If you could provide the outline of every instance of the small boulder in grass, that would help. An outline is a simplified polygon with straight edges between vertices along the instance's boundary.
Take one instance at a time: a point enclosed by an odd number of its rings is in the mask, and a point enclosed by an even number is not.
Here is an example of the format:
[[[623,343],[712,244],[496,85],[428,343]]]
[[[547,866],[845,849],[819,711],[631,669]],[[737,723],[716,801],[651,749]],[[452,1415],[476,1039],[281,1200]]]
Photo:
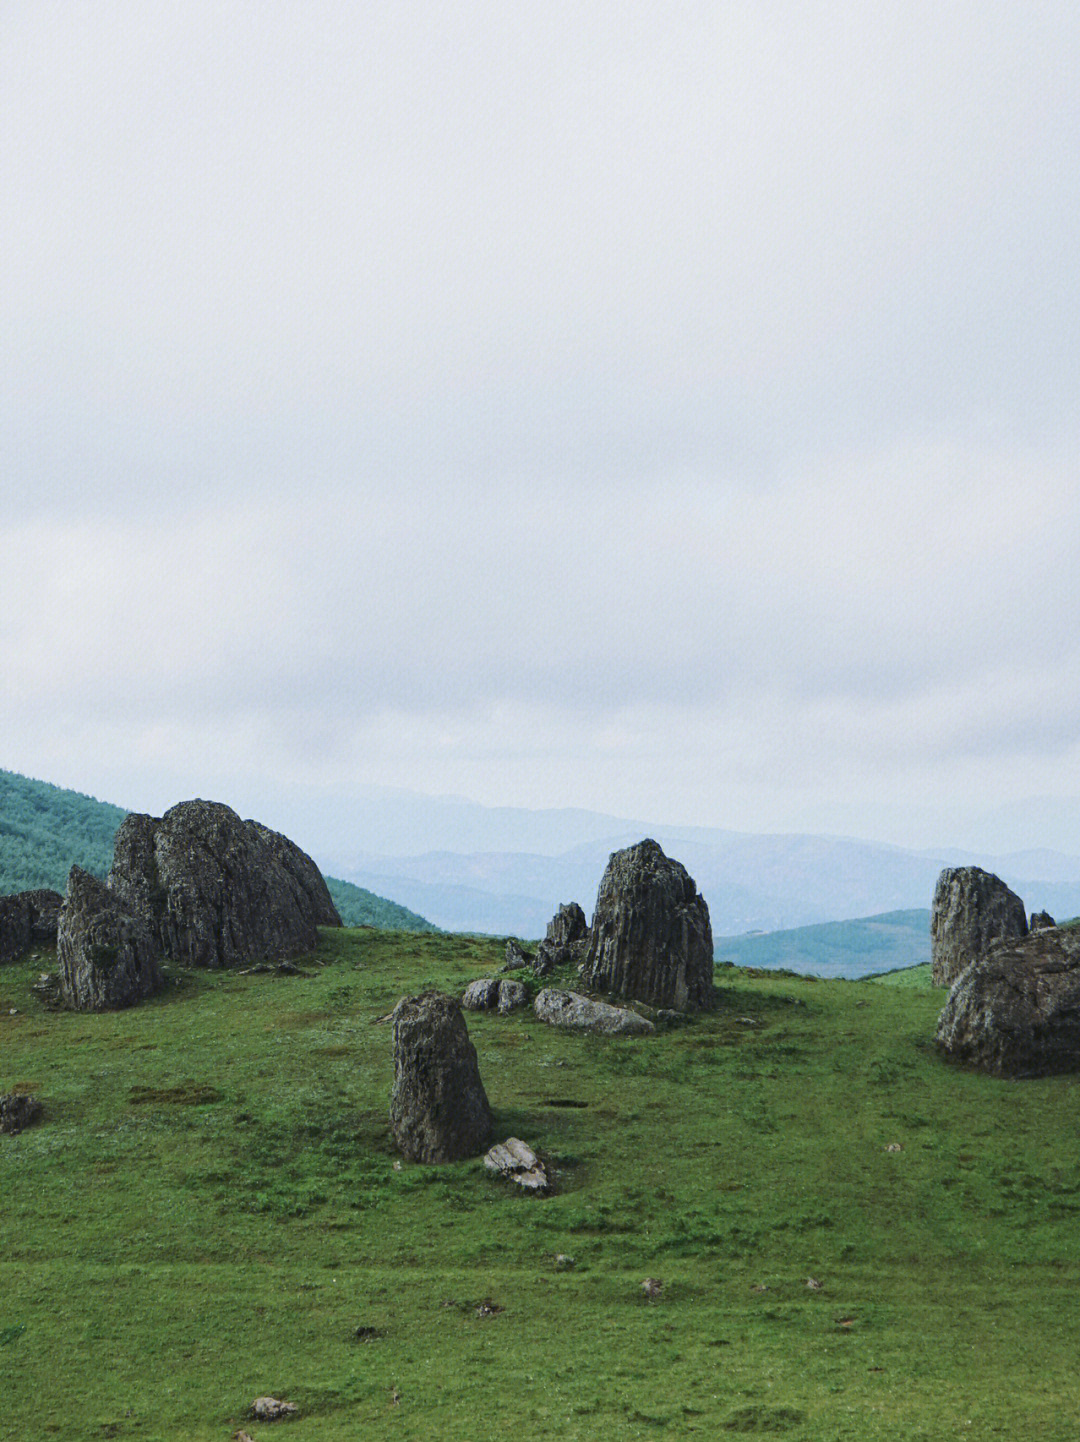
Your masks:
[[[299,1410],[297,1404],[277,1399],[270,1396],[262,1396],[256,1398],[251,1405],[250,1415],[254,1420],[268,1422],[280,1420],[296,1416]]]

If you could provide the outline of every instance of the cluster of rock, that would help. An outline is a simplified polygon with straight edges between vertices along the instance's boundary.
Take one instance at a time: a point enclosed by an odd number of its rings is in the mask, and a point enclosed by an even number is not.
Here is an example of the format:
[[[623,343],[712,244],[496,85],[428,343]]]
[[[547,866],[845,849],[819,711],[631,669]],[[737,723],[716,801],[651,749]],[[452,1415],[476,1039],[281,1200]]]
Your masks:
[[[588,946],[589,930],[584,911],[577,902],[562,904],[547,927],[545,938],[538,945],[532,964],[533,972],[540,978],[548,977],[557,967],[567,965],[580,965],[584,959]]]
[[[195,800],[174,807],[159,818],[136,814],[128,816],[117,831],[112,866],[105,886],[77,866],[72,869],[59,920],[57,940],[61,990],[65,1004],[84,1011],[126,1006],[154,993],[163,983],[158,960],[164,956],[185,966],[234,967],[251,960],[282,962],[310,951],[317,942],[317,927],[342,925],[325,883],[313,860],[287,838],[254,821],[245,821],[224,804]]]
[[[1039,1075],[1080,1069],[1080,930],[1057,927],[1048,912],[1037,912],[1028,921],[1022,900],[996,876],[973,866],[943,870],[935,890],[931,922],[933,982],[951,987],[936,1030],[936,1042],[948,1059],[1001,1076]]]
[[[56,942],[59,911],[63,899],[58,892],[47,889],[36,889],[0,896],[0,963],[19,959],[37,945],[52,945]]]
[[[467,1010],[494,1010],[503,1015],[527,1005],[529,992],[523,982],[506,978],[480,978],[469,984],[461,999],[461,1006]]]

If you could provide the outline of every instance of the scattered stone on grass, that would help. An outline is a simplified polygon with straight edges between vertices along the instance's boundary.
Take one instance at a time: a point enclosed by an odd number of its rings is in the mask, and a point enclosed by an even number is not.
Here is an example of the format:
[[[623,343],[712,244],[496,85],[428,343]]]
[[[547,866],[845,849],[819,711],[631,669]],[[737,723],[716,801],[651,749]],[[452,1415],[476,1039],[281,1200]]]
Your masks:
[[[269,1396],[256,1397],[249,1410],[251,1417],[256,1420],[269,1422],[297,1416],[299,1409],[296,1404]]]
[[[39,1120],[43,1113],[42,1103],[35,1096],[19,1093],[0,1094],[0,1134],[17,1135],[28,1126]]]
[[[944,868],[939,876],[933,897],[931,921],[931,941],[932,983],[938,986],[951,986],[964,969],[984,955],[993,941],[1023,938],[1029,931],[1024,903],[999,877],[979,867]]]
[[[565,1271],[573,1269],[576,1264],[576,1260],[573,1256],[561,1253],[554,1254],[554,1266],[557,1271]]]
[[[501,1314],[505,1310],[503,1306],[488,1298],[481,1302],[475,1309],[475,1314],[479,1317],[489,1317]]]
[[[650,839],[612,854],[600,884],[582,974],[590,989],[679,1011],[708,1009],[715,1005],[713,940],[708,908],[684,866],[667,857],[658,843]]]
[[[486,1168],[501,1175],[527,1191],[537,1193],[548,1192],[550,1184],[545,1166],[527,1144],[515,1137],[510,1137],[506,1141],[496,1144],[484,1156],[484,1164]]]
[[[806,1288],[812,1290],[821,1290],[823,1287],[823,1283],[819,1280],[813,1277],[808,1277],[806,1280]]]
[[[233,1434],[233,1442],[255,1442],[251,1435],[245,1429],[242,1428]]]
[[[607,1035],[647,1035],[655,1032],[655,1025],[634,1011],[590,999],[576,992],[545,988],[538,993],[534,1002],[534,1010],[540,1020],[552,1025]]]
[[[524,984],[516,980],[495,978],[479,978],[468,985],[461,999],[461,1006],[469,1011],[494,1010],[506,1014],[528,1004],[528,991]]]
[[[936,1028],[936,1043],[948,1059],[998,1076],[1027,1077],[1080,1071],[1080,931],[1055,927],[1037,930],[1024,937],[1001,940],[991,945],[983,957],[963,970],[953,984]]]
[[[470,1039],[458,1001],[435,990],[402,999],[395,1010],[394,1033],[395,1078],[392,1092],[390,1118],[394,1139],[401,1153],[410,1160],[429,1163],[451,1162],[482,1153],[491,1131],[492,1120],[488,1100],[480,1077],[475,1048]]]
[[[126,904],[95,877],[78,866],[71,867],[58,928],[58,958],[61,994],[65,1005],[75,1010],[96,1012],[124,1008],[160,991],[165,983],[158,964],[160,950],[156,937],[145,919],[129,909]]]
[[[31,985],[31,991],[39,997],[48,1010],[60,1010],[63,1004],[59,974],[44,972],[39,974],[39,980]]]
[[[892,1142],[884,1146],[885,1153],[900,1153],[903,1149],[901,1144],[897,1142]]]
[[[368,1342],[380,1339],[386,1337],[386,1330],[370,1325],[362,1324],[355,1329],[355,1336],[358,1341],[363,1342]]]
[[[646,1277],[641,1284],[641,1289],[643,1294],[648,1301],[653,1301],[657,1300],[662,1296],[663,1290],[663,1284],[662,1280],[652,1277]]]

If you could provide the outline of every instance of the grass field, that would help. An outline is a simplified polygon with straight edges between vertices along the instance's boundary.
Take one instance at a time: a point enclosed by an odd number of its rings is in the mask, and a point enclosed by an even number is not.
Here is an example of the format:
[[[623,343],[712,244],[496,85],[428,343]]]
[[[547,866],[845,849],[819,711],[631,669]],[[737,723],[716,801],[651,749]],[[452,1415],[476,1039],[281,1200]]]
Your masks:
[[[185,973],[161,999],[127,1012],[98,1016],[44,1012],[28,989],[44,962],[31,960],[0,971],[0,1089],[31,1088],[47,1107],[42,1124],[0,1142],[0,1436],[20,1441],[116,1438],[224,1442],[243,1424],[258,1442],[373,1438],[436,1439],[782,1436],[789,1439],[1075,1438],[1079,1428],[1080,1080],[1004,1082],[946,1068],[929,1042],[944,994],[922,987],[718,971],[723,1008],[686,1026],[642,1039],[601,1039],[554,1032],[527,1015],[469,1018],[498,1134],[523,1136],[555,1164],[559,1193],[548,1200],[515,1195],[474,1161],[436,1169],[395,1162],[386,1120],[392,1072],[390,1026],[377,1023],[400,995],[433,984],[455,991],[502,960],[490,940],[357,931],[325,934],[306,978]],[[299,1404],[299,1419],[271,1425],[243,1421],[252,1398],[266,1392]],[[663,1279],[663,1297],[651,1303],[640,1292],[644,1276]]]

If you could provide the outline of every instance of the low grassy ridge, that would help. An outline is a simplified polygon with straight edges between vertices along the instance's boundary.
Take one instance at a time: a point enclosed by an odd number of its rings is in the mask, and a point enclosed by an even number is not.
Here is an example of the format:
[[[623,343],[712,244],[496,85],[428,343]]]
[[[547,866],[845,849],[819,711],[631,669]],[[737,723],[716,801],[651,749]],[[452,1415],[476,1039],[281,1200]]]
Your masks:
[[[44,1012],[29,991],[42,959],[0,971],[0,1090],[23,1087],[44,1099],[44,1122],[0,1144],[0,1436],[21,1441],[117,1438],[225,1442],[243,1424],[256,1440],[437,1439],[783,1436],[792,1439],[1076,1438],[1080,1415],[1075,1363],[1080,1350],[1080,1079],[1003,1082],[945,1067],[929,1042],[943,995],[924,986],[830,981],[718,969],[719,1011],[647,1039],[601,1039],[556,1032],[525,1015],[468,1018],[500,1136],[521,1135],[557,1168],[558,1194],[545,1200],[516,1195],[474,1161],[444,1167],[396,1166],[386,1122],[392,1067],[390,1025],[377,1023],[400,995],[433,984],[456,992],[501,960],[497,943],[457,936],[326,932],[304,978],[184,972],[160,999],[126,1012],[99,1016]],[[271,1425],[243,1421],[252,1398],[266,1392],[299,1404],[299,1420]],[[659,1300],[642,1296],[645,1276],[664,1281]]]

